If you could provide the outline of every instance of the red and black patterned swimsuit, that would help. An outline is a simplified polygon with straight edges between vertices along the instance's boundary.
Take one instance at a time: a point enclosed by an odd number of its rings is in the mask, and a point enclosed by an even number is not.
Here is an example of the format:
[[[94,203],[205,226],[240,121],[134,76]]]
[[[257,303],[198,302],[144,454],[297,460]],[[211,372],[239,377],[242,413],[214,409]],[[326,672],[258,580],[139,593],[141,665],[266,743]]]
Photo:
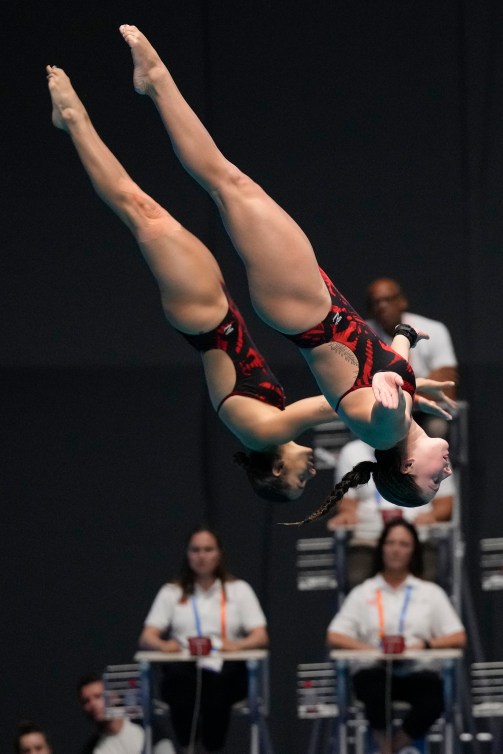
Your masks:
[[[181,332],[185,339],[200,352],[204,352],[215,349],[225,351],[233,362],[236,372],[236,382],[232,391],[221,400],[217,408],[217,413],[228,398],[236,395],[248,397],[264,402],[281,410],[285,409],[285,394],[281,385],[269,367],[265,359],[258,350],[251,337],[241,314],[223,286],[229,305],[228,312],[218,327],[209,332],[194,335]]]
[[[311,349],[328,342],[340,342],[349,348],[355,355],[358,361],[358,373],[354,383],[338,400],[334,410],[337,410],[342,399],[348,394],[359,389],[372,386],[373,375],[379,371],[391,371],[399,374],[404,380],[402,388],[413,397],[416,389],[415,376],[411,366],[389,346],[379,339],[376,334],[358,314],[337,289],[321,267],[320,272],[326,284],[332,300],[332,306],[325,319],[319,324],[300,334],[285,336],[300,348]]]

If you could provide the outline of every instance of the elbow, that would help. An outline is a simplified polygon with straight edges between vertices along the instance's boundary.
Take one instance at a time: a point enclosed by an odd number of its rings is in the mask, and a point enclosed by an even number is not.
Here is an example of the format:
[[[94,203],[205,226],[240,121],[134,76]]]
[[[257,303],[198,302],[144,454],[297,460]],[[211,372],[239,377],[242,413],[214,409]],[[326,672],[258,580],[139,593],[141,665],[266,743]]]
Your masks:
[[[337,648],[338,645],[336,639],[336,634],[335,634],[331,632],[327,632],[326,640],[326,644],[328,648],[332,649]]]
[[[140,649],[145,650],[149,650],[156,649],[156,638],[160,638],[160,632],[158,636],[153,633],[151,628],[147,627],[142,631],[138,640],[138,645]]]
[[[269,647],[270,640],[269,639],[269,635],[266,629],[264,628],[261,632],[259,637],[259,643],[257,648],[262,648],[264,649]]]
[[[142,632],[139,637],[138,640],[138,645],[139,649],[143,650],[147,650],[150,648],[144,637],[144,633]]]

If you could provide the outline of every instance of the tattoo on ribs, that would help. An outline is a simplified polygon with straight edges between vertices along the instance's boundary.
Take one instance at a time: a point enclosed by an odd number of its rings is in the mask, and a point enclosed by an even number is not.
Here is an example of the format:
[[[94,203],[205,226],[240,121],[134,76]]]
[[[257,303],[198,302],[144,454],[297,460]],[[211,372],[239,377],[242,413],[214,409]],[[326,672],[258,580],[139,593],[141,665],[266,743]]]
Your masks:
[[[349,363],[353,366],[358,367],[358,361],[356,357],[345,345],[338,343],[333,342],[329,344],[331,349],[332,350],[340,355]]]

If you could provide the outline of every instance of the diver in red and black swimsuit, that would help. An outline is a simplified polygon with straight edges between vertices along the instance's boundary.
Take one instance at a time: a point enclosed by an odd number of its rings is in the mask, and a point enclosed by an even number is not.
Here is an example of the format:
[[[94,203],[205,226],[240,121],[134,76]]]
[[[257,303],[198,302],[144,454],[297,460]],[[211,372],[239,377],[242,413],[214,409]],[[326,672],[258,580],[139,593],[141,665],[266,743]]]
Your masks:
[[[414,398],[416,388],[416,379],[410,363],[400,356],[389,346],[382,341],[353,308],[320,267],[320,271],[331,297],[331,308],[324,320],[303,333],[285,336],[301,349],[312,349],[325,343],[336,342],[344,344],[355,354],[358,362],[358,373],[353,385],[340,396],[335,406],[336,412],[342,399],[351,392],[366,387],[372,387],[373,376],[378,372],[395,372],[403,379],[401,388]]]
[[[192,346],[202,353],[212,350],[220,350],[226,353],[233,362],[236,373],[236,381],[232,391],[221,399],[216,409],[217,414],[226,400],[233,396],[245,396],[264,402],[283,411],[285,407],[285,395],[282,387],[253,341],[249,333],[242,315],[224,287],[222,286],[228,301],[229,307],[226,315],[218,326],[209,332],[198,334],[181,333]]]
[[[367,482],[372,474],[380,493],[388,500],[405,505],[422,505],[433,497],[442,478],[451,474],[447,442],[429,438],[414,421],[411,415],[414,388],[413,377],[405,363],[416,340],[426,336],[402,325],[391,344],[396,356],[386,347],[381,348],[373,333],[362,327],[363,322],[320,273],[315,254],[307,237],[291,217],[257,184],[226,159],[180,92],[166,66],[144,35],[135,26],[123,25],[120,30],[132,53],[134,65],[133,81],[137,93],[149,95],[159,112],[178,157],[185,168],[208,192],[215,202],[232,241],[245,266],[252,303],[259,316],[272,327],[297,342],[329,404],[339,407],[341,417],[357,436],[376,448],[377,463],[359,465],[343,479],[321,508],[305,521],[321,516],[353,486]],[[442,388],[451,384],[423,381],[419,387],[435,398],[443,398]],[[428,408],[439,415],[449,415],[430,400]],[[319,336],[319,345],[313,342]]]
[[[335,414],[322,394],[286,405],[283,390],[249,335],[242,317],[225,290],[219,265],[209,250],[136,184],[97,134],[84,107],[63,70],[53,66],[46,67],[53,108],[53,124],[69,133],[82,163],[99,195],[132,231],[159,285],[164,312],[169,322],[200,351],[210,399],[221,420],[249,451],[237,453],[235,459],[245,470],[255,491],[268,499],[285,501],[298,498],[315,472],[312,449],[293,442],[296,437],[307,429],[332,420]]]

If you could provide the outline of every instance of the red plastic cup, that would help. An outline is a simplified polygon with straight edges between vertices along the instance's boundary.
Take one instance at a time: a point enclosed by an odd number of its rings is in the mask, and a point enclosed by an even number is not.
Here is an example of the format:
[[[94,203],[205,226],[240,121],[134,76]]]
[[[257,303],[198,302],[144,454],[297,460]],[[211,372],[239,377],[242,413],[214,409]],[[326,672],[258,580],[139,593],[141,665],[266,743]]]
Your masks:
[[[403,635],[386,635],[382,637],[381,645],[382,643],[382,649],[385,654],[400,654],[404,652],[405,646],[405,641]]]
[[[189,651],[192,656],[204,656],[210,654],[212,647],[211,639],[209,637],[201,636],[197,636],[195,637],[189,637],[188,639]]]

